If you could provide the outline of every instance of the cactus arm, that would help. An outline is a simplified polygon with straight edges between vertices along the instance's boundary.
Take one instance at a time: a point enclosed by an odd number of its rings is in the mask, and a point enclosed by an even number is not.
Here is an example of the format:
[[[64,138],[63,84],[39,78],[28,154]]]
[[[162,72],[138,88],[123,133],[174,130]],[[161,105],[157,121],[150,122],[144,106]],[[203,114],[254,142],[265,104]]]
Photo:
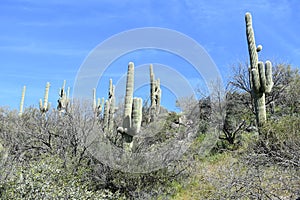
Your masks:
[[[251,81],[252,89],[256,94],[259,93],[260,87],[260,83],[259,78],[260,80],[258,70],[254,69],[252,69],[251,72]]]
[[[150,112],[150,121],[155,121],[156,116],[158,115],[160,111],[161,93],[160,83],[160,79],[155,80],[155,75],[153,71],[153,66],[151,63],[150,68],[150,95],[151,99]]]
[[[112,84],[112,79],[109,79],[109,90],[108,97],[109,99],[112,95],[113,96],[114,91],[113,82]]]
[[[258,66],[260,74],[259,72],[261,87],[260,91],[265,93],[269,93],[270,92],[272,88],[274,83],[273,84],[272,73],[272,65],[270,61],[267,61],[265,64],[265,66],[263,62],[259,62]]]
[[[58,104],[57,109],[60,111],[64,110],[67,111],[70,99],[69,100],[70,87],[68,87],[67,94],[65,89],[66,85],[66,80],[64,80],[62,87],[60,90],[59,95]]]
[[[160,79],[157,79],[157,84],[156,99],[156,105],[157,109],[156,107],[157,110],[157,114],[159,114],[161,99],[161,92],[160,83]]]
[[[44,105],[41,98],[39,102],[40,111],[43,113],[46,113],[50,108],[50,103],[48,103],[48,99],[49,93],[50,84],[51,83],[47,82],[45,90],[44,101]]]
[[[259,92],[264,92],[266,89],[266,80],[265,71],[265,67],[263,62],[258,62],[258,68],[259,76],[260,88]]]
[[[155,84],[156,86],[155,76],[153,70],[153,65],[151,64],[149,69],[150,71],[150,91],[151,103],[150,107],[153,107],[155,102]]]
[[[101,100],[99,97],[96,102],[96,97],[94,101],[94,105],[93,108],[94,106],[96,110],[96,106],[97,108],[102,106],[101,101]]]
[[[266,71],[265,69],[266,79],[266,87],[265,91],[266,93],[270,93],[273,87],[274,83],[273,84],[272,71],[272,65],[270,61],[266,61],[265,65]]]
[[[265,66],[263,62],[259,62],[258,65],[258,69],[259,73],[255,73],[255,76],[253,76],[253,81],[252,79],[253,85],[254,92],[257,94],[260,93],[269,93],[271,90],[273,86],[272,73],[272,65],[270,61],[265,62]],[[254,68],[252,71],[256,71]]]
[[[62,86],[63,87],[59,89],[59,96],[62,97],[65,95],[65,89],[66,81],[65,79]]]
[[[106,105],[104,105],[105,103],[104,98],[100,99],[101,98],[96,99],[96,88],[93,88],[93,111],[95,112],[95,116],[98,117],[101,115],[103,107]]]
[[[63,81],[62,89],[64,92],[66,84],[66,80]]]

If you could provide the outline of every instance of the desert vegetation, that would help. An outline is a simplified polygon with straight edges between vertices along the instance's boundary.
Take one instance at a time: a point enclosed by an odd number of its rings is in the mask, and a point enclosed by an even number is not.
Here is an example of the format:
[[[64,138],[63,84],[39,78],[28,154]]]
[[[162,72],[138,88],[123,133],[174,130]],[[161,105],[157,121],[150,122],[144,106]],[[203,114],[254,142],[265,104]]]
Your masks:
[[[245,17],[247,41],[249,51],[250,65],[242,63],[232,66],[231,77],[225,87],[221,87],[218,81],[211,84],[211,93],[198,99],[191,97],[178,99],[177,104],[182,112],[178,113],[169,111],[160,104],[163,91],[160,85],[160,79],[156,77],[154,67],[149,65],[149,103],[141,98],[134,96],[134,63],[130,62],[128,66],[125,99],[117,104],[113,79],[109,80],[108,98],[97,98],[96,88],[91,88],[91,101],[81,102],[71,98],[65,80],[59,91],[58,104],[55,109],[48,101],[50,82],[46,83],[44,98],[40,100],[38,107],[23,108],[26,97],[26,86],[23,87],[19,111],[0,107],[0,199],[7,199],[296,199],[300,197],[300,76],[298,68],[285,63],[263,62],[258,60],[258,54],[262,49],[261,45],[256,46],[251,16],[248,12]]]

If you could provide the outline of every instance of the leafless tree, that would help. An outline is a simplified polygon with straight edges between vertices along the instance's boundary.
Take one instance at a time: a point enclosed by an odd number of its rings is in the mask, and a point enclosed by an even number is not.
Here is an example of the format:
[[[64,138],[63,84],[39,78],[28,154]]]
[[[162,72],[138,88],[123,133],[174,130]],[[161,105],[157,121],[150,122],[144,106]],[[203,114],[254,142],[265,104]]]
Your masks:
[[[272,91],[266,95],[266,107],[267,105],[273,114],[274,112],[275,106],[280,105],[286,104],[288,100],[285,98],[289,98],[288,92],[292,86],[296,83],[299,78],[299,70],[296,68],[294,68],[288,64],[284,63],[280,63],[276,64],[273,64],[273,79],[274,85]],[[235,66],[233,66],[232,71],[231,82],[230,80],[229,85],[232,89],[244,94],[247,100],[249,100],[244,102],[253,113],[254,111],[251,99],[251,86],[249,80],[248,64],[246,63],[244,64],[240,63]]]

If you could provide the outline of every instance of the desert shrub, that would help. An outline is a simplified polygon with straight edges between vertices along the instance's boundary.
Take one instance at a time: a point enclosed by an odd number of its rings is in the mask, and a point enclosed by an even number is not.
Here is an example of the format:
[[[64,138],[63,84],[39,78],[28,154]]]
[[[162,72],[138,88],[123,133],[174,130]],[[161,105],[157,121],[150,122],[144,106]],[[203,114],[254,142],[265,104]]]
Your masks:
[[[269,121],[261,128],[260,133],[260,138],[254,145],[255,152],[259,154],[264,154],[268,158],[268,162],[282,165],[288,167],[300,167],[300,118],[295,116],[287,116],[277,120]]]
[[[251,141],[246,150],[242,154],[237,157],[239,161],[232,165],[233,173],[227,177],[231,179],[226,187],[228,191],[225,196],[229,198],[235,198],[239,199],[243,198],[258,199],[296,199],[300,194],[299,186],[300,178],[300,173],[299,169],[300,163],[300,117],[288,116],[279,119],[267,122],[260,130],[260,135],[256,139]]]
[[[178,184],[176,184],[177,192],[173,197],[176,199],[297,199],[300,195],[299,185],[300,181],[299,160],[300,122],[300,118],[295,116],[287,116],[276,120],[270,121],[263,126],[260,130],[260,135],[251,136],[247,134],[244,140],[243,147],[235,151],[223,151],[222,153],[216,152],[195,162],[191,171],[191,176]]]
[[[159,196],[164,198],[168,197],[174,193],[172,186],[172,182],[178,180],[184,176],[184,170],[177,162],[177,166],[170,166],[166,168],[161,169],[146,173],[140,173],[124,172],[107,167],[109,166],[105,166],[98,165],[95,172],[93,174],[96,181],[97,179],[97,188],[104,188],[108,189],[113,192],[119,192],[124,195],[125,195],[127,199],[157,199]]]
[[[90,110],[79,106],[77,108],[65,113],[59,113],[53,110],[48,112],[44,115],[36,108],[27,108],[21,117],[15,112],[4,109],[0,110],[0,159],[0,199],[120,199],[124,198],[131,199],[147,199],[154,198],[158,196],[167,196],[173,192],[170,186],[171,182],[178,179],[183,173],[184,168],[179,161],[152,172],[144,173],[134,173],[124,172],[112,168],[96,158],[88,151],[89,145],[88,137],[92,134],[103,135],[101,125]]]
[[[94,190],[92,181],[90,181],[91,177],[90,168],[86,166],[82,166],[74,173],[74,166],[64,166],[64,161],[56,155],[49,155],[43,154],[38,160],[32,161],[25,166],[19,166],[11,177],[3,183],[1,185],[2,190],[1,199],[111,199],[120,197],[117,193],[114,194],[108,190]]]

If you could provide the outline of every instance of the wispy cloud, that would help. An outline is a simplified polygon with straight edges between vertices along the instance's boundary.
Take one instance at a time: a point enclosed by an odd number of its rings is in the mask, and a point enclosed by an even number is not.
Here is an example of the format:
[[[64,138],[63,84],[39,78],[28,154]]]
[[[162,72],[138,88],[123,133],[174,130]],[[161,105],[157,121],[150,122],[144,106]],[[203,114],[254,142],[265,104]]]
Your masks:
[[[77,56],[88,55],[86,54],[90,51],[86,50],[74,49],[68,48],[46,47],[38,46],[34,44],[28,44],[26,45],[10,45],[0,46],[0,51],[5,51],[5,52],[9,51],[14,52],[19,52],[33,54],[46,54],[51,55],[70,56]]]

